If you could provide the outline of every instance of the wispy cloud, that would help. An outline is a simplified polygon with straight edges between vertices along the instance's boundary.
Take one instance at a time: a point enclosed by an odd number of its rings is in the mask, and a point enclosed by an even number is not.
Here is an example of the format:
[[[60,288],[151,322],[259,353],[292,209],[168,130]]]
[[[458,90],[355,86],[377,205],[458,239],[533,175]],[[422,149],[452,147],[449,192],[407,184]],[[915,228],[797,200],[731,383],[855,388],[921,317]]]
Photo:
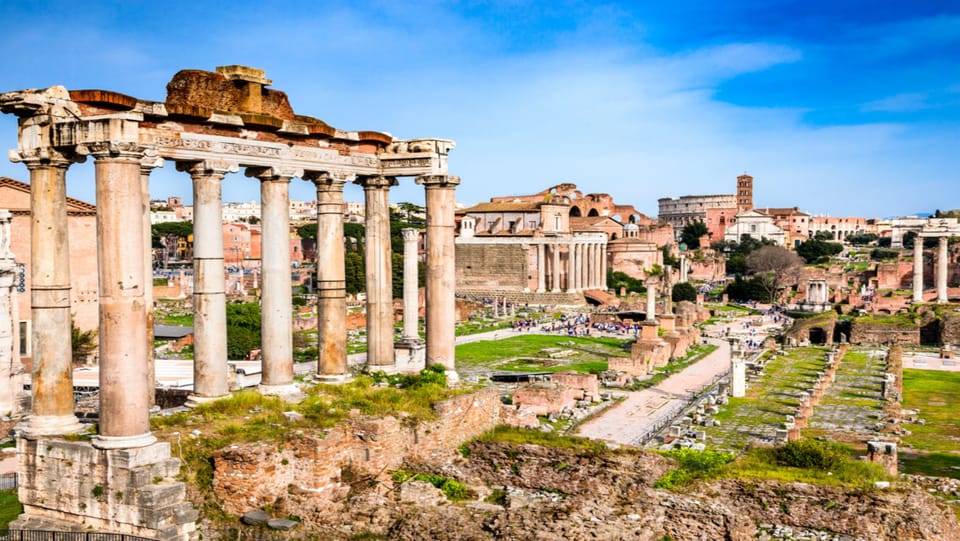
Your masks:
[[[924,93],[904,93],[869,102],[862,105],[861,110],[865,112],[912,112],[921,110],[929,107],[927,100],[928,96]]]

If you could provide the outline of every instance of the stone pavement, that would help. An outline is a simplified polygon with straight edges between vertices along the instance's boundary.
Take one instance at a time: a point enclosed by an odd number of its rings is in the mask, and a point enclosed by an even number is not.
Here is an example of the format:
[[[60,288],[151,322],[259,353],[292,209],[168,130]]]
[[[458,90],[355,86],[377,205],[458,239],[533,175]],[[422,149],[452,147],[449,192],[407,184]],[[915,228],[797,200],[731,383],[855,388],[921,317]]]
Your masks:
[[[838,366],[836,380],[827,390],[820,402],[815,408],[809,423],[809,429],[850,432],[868,436],[875,434],[883,404],[882,392],[885,364],[885,355],[883,351],[850,350],[844,357]]]
[[[730,345],[724,340],[709,339],[710,344],[718,345],[717,349],[698,362],[675,374],[654,387],[640,391],[623,393],[626,397],[623,401],[578,427],[576,435],[622,444],[635,444],[651,431],[676,415],[689,400],[689,395],[699,390],[730,369]]]

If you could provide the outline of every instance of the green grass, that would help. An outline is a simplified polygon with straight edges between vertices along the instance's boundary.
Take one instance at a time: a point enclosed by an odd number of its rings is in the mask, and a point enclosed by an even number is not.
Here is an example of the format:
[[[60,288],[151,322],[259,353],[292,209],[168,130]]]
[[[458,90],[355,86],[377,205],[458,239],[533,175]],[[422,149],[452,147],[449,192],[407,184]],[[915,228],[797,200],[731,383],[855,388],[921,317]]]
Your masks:
[[[892,480],[879,464],[865,462],[852,456],[855,452],[852,448],[840,444],[807,440],[800,440],[780,447],[751,449],[737,460],[725,467],[721,476],[727,478],[765,480],[773,480],[781,482],[798,482],[837,486],[854,486],[864,488],[872,487],[874,482]]]
[[[913,424],[905,425],[913,434],[901,438],[904,444],[920,450],[948,452],[960,449],[960,418],[956,414],[956,405],[960,403],[960,373],[913,369],[903,369],[903,408],[919,410],[919,416],[925,421],[925,425]]]
[[[193,325],[193,314],[162,314],[157,313],[157,323],[165,325],[189,327]]]
[[[502,340],[492,341],[482,341],[459,345],[456,349],[456,362],[458,366],[495,366],[499,369],[531,372],[571,370],[596,373],[607,368],[607,357],[624,354],[626,345],[629,341],[612,338],[586,337],[576,337],[528,334],[516,336]],[[550,359],[552,367],[531,360],[547,357],[541,351],[547,348],[557,348],[561,350],[572,350],[576,353],[565,358]]]
[[[661,453],[678,461],[677,468],[666,473],[655,483],[654,487],[671,490],[680,488],[696,480],[703,480],[717,477],[723,470],[724,466],[734,459],[734,455],[730,453],[709,450],[701,451],[696,451],[689,449],[677,449]]]
[[[915,454],[911,453],[902,453],[899,455],[901,463],[900,472],[910,474],[918,474],[937,477],[947,477],[956,479],[960,479],[960,454],[950,453],[919,453]]]
[[[874,314],[854,318],[853,322],[874,325],[881,325],[905,327],[913,327],[918,324],[912,314],[896,314],[890,315]]]
[[[23,509],[18,499],[17,490],[7,490],[5,491],[0,491],[0,530],[7,528],[8,524],[15,519],[22,513]]]
[[[565,436],[550,432],[546,433],[535,430],[525,429],[501,425],[483,434],[474,440],[480,442],[494,442],[518,445],[528,444],[579,450],[594,454],[601,454],[608,451],[606,445],[602,442],[579,437]]]

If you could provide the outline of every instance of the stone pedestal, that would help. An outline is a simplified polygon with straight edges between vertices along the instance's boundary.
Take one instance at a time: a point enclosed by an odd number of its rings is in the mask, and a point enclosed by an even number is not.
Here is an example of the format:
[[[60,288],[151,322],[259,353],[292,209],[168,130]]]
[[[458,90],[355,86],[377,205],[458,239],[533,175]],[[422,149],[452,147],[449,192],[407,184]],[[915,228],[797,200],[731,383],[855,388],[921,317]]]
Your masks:
[[[893,442],[877,441],[867,442],[867,461],[881,464],[889,475],[894,476],[898,476],[898,453],[897,444]],[[918,237],[917,242],[921,241]]]
[[[426,344],[424,340],[417,338],[410,339],[405,337],[404,339],[394,344],[395,360],[395,372],[413,374],[418,373],[424,369],[426,365]]]
[[[179,472],[180,460],[171,457],[169,443],[164,442],[134,449],[105,450],[96,448],[87,442],[72,442],[56,439],[28,440],[21,438],[17,441],[19,488],[19,497],[25,512],[11,524],[11,528],[50,530],[93,530],[114,532],[168,541],[189,541],[197,538],[196,525],[198,514],[186,500],[185,484],[174,480]]]

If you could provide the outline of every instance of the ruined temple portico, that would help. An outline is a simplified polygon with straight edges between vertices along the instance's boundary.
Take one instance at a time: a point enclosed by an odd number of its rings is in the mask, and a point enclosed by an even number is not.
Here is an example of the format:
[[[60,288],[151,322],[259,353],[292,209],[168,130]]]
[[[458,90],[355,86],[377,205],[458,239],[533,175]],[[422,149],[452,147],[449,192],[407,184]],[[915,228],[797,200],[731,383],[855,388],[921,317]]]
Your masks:
[[[913,302],[922,302],[923,298],[922,290],[923,270],[923,239],[932,237],[938,239],[936,271],[936,303],[948,303],[948,268],[949,264],[948,241],[950,237],[960,237],[960,224],[956,218],[931,218],[924,225],[914,241],[914,271]]]
[[[295,114],[285,94],[271,89],[261,70],[230,65],[211,72],[188,70],[177,73],[168,85],[166,101],[154,102],[104,90],[67,90],[61,87],[0,94],[0,110],[20,117],[18,147],[10,156],[30,169],[32,222],[31,269],[34,368],[32,413],[18,431],[24,521],[81,522],[101,528],[150,537],[185,540],[197,535],[184,509],[182,485],[172,478],[177,467],[167,443],[158,443],[150,431],[149,412],[152,402],[151,307],[148,224],[145,217],[150,171],[167,159],[192,176],[195,208],[194,236],[195,384],[192,403],[227,395],[223,243],[220,220],[220,189],[226,174],[241,170],[260,181],[263,236],[262,265],[262,393],[294,394],[292,347],[288,190],[293,177],[315,182],[318,196],[318,239],[321,247],[318,376],[346,377],[345,318],[342,229],[339,217],[343,183],[353,178],[364,186],[367,199],[368,239],[367,284],[371,302],[370,364],[392,365],[393,339],[388,193],[399,177],[416,177],[427,193],[427,358],[453,373],[453,200],[458,178],[447,174],[447,156],[454,142],[440,139],[395,140],[384,132],[342,132],[313,117]],[[68,165],[91,156],[95,161],[100,302],[100,429],[93,442],[64,442],[56,437],[82,429],[73,413],[70,338],[70,279],[65,198]],[[90,462],[104,468],[98,485],[108,496],[128,492],[126,500],[108,506],[85,494],[75,500],[61,500],[49,492],[64,477],[79,480]],[[151,507],[160,501],[136,495],[164,492],[163,509]],[[39,470],[29,466],[47,458],[58,466]]]

